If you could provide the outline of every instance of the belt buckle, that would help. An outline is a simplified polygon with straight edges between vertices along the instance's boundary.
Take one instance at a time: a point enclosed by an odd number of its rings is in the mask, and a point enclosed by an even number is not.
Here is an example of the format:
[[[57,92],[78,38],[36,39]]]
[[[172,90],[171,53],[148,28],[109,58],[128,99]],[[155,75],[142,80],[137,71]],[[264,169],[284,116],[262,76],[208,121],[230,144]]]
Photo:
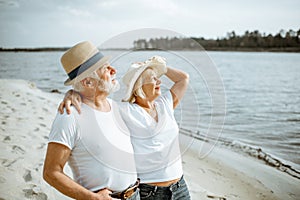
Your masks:
[[[130,188],[126,190],[123,195],[123,199],[125,199],[126,200],[126,199],[131,197],[134,193],[135,192],[135,188]]]
[[[123,193],[122,196],[123,199],[126,199],[132,196],[138,187],[139,185],[140,180],[138,179],[135,184],[131,187],[130,187],[123,192],[121,193]]]

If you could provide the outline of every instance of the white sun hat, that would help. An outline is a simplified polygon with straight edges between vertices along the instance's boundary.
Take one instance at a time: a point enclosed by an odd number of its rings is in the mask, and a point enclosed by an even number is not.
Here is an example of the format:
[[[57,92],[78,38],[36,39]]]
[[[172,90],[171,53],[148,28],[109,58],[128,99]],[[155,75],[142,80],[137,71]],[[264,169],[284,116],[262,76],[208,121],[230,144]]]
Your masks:
[[[110,59],[110,56],[104,56],[99,52],[98,48],[88,41],[84,41],[77,44],[64,53],[62,57],[61,58],[61,62],[65,71],[69,77],[65,82],[64,85],[72,85],[75,81],[76,80],[82,80],[101,67]]]
[[[160,56],[154,56],[143,62],[141,62],[133,63],[125,74],[122,79],[123,83],[127,86],[126,91],[123,101],[128,102],[130,99],[134,91],[133,90],[135,84],[137,80],[144,71],[148,68],[152,68],[156,73],[157,77],[160,77],[167,72],[166,59]]]

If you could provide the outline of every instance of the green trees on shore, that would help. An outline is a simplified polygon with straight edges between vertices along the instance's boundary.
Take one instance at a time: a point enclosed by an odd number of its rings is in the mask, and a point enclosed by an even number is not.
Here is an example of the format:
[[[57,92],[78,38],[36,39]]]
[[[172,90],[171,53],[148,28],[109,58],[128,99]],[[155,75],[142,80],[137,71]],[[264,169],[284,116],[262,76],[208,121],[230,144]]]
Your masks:
[[[269,34],[261,33],[257,30],[253,31],[247,31],[242,35],[237,35],[234,31],[227,33],[226,37],[222,38],[219,38],[215,40],[211,39],[206,39],[202,37],[198,38],[197,37],[189,38],[180,38],[176,37],[170,38],[154,38],[148,40],[142,39],[134,41],[134,49],[159,49],[182,50],[198,50],[202,49],[211,50],[226,50],[265,51],[293,51],[300,52],[300,29],[296,31],[290,29],[289,31],[281,30],[275,35]]]
[[[273,35],[271,34],[261,33],[257,30],[251,31],[247,31],[242,35],[238,35],[233,31],[227,33],[225,37],[216,39],[206,39],[202,37],[184,37],[162,38],[140,39],[133,42],[133,47],[128,47],[129,49],[148,50],[206,50],[229,51],[268,51],[291,52],[300,52],[300,28],[297,32],[291,29],[287,31],[282,29],[277,33]],[[14,52],[23,51],[35,52],[42,51],[65,51],[71,47],[48,47],[26,48],[6,48],[0,47],[0,51],[10,51]],[[109,48],[105,50],[119,50],[124,48]]]

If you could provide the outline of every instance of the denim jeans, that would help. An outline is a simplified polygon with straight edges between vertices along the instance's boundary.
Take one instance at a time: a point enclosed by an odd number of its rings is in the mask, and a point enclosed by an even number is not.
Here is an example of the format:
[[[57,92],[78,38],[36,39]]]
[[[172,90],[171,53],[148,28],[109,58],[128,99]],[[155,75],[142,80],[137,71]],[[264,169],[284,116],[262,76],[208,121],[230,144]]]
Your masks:
[[[188,188],[184,179],[182,175],[182,178],[177,182],[167,187],[163,187],[155,186],[150,185],[141,183],[139,186],[140,192],[140,199],[143,200],[190,200],[191,198],[189,193]]]

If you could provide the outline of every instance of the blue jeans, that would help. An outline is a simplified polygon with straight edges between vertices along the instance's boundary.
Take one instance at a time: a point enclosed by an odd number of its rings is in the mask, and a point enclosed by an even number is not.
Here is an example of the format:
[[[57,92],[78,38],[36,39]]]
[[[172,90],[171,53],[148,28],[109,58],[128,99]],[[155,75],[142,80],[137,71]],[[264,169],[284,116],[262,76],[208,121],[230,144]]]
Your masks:
[[[143,200],[190,200],[191,198],[189,193],[188,188],[184,179],[182,175],[182,178],[177,182],[167,187],[163,187],[155,186],[150,185],[141,183],[139,186],[140,192],[140,199]]]

